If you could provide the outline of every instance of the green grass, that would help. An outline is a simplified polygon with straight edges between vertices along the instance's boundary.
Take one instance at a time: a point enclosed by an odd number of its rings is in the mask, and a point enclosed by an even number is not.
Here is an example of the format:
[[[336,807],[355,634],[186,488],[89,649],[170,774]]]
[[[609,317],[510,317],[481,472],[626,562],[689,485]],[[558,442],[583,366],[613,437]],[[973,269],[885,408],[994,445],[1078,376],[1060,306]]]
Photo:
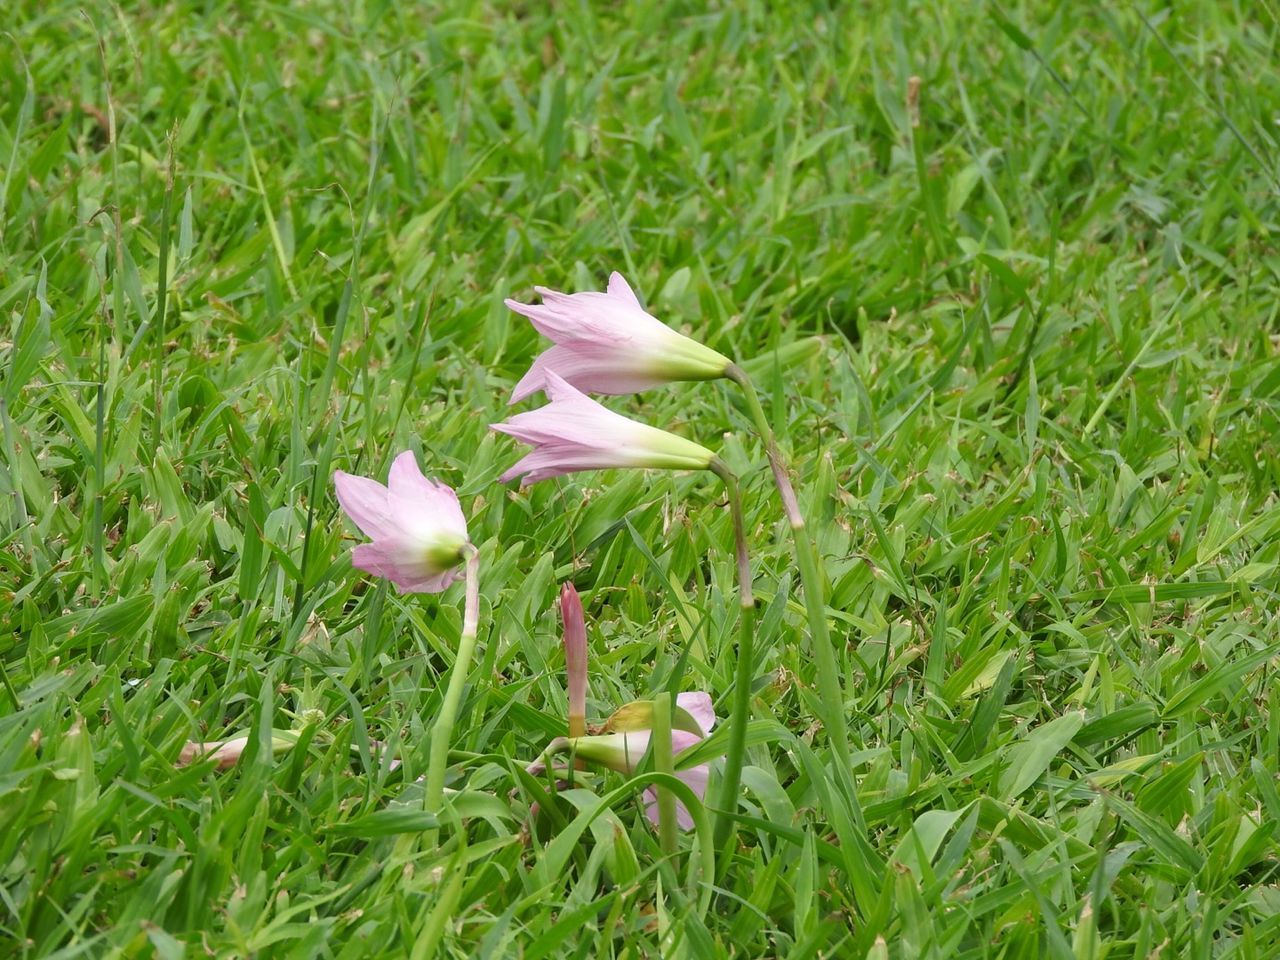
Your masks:
[[[0,59],[0,952],[7,956],[643,957],[1268,958],[1280,953],[1280,627],[1280,366],[1276,8],[1270,3],[839,5],[637,3],[631,7],[484,3],[126,4],[18,1]],[[523,769],[566,724],[556,594],[566,578],[582,591],[591,631],[591,718],[672,682],[730,701],[737,612],[730,517],[714,477],[594,473],[517,492],[495,484],[517,450],[488,430],[540,341],[501,301],[544,285],[591,290],[622,270],[656,314],[752,367],[787,448],[830,583],[828,609],[848,702],[855,794],[833,775],[787,533],[744,407],[728,384],[692,384],[609,402],[611,407],[712,446],[743,476],[761,616],[754,713],[736,847],[700,885],[695,838],[667,865],[634,788],[612,774],[553,800]],[[483,563],[481,638],[454,740],[453,809],[436,833],[419,810],[429,735],[461,625],[461,584],[440,597],[403,597],[350,569],[352,534],[331,493],[333,468],[380,476],[404,448],[460,492]],[[246,731],[254,744],[234,771],[176,765],[183,742]],[[271,728],[299,731],[299,745],[272,757]]]

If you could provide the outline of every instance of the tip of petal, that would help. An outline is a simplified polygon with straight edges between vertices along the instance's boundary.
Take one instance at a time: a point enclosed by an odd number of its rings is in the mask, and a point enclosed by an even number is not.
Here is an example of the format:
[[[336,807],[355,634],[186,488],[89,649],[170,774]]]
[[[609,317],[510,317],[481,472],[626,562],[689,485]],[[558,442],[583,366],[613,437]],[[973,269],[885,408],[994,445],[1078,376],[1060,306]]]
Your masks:
[[[543,375],[543,388],[551,402],[558,401],[580,399],[588,399],[583,394],[557,373],[551,370],[546,370]]]
[[[542,390],[544,383],[544,372],[535,364],[514,387],[511,397],[508,401],[509,405],[513,405]]]
[[[636,307],[640,307],[638,299],[626,279],[619,272],[615,271],[610,274],[607,290],[608,295]]]

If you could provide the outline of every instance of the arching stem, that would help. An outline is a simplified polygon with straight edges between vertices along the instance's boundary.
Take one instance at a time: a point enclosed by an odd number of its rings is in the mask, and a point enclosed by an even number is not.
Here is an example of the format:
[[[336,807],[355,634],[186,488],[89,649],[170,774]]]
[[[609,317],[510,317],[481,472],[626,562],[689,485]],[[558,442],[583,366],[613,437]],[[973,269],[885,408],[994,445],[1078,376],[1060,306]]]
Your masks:
[[[812,648],[817,670],[817,682],[824,715],[822,720],[836,759],[847,771],[851,765],[850,744],[838,663],[827,625],[825,606],[825,584],[814,543],[809,537],[785,461],[753,384],[745,372],[735,364],[727,368],[726,377],[741,386],[750,415],[760,439],[764,442],[775,483],[792,535],[793,548],[801,581]]]

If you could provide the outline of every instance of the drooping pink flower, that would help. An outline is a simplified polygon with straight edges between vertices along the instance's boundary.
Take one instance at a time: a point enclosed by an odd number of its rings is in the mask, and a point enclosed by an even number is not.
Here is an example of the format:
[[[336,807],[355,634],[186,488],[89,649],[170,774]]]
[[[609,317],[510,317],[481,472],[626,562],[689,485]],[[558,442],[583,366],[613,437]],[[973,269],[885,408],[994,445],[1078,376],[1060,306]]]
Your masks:
[[[492,429],[509,435],[535,448],[499,478],[503,482],[522,476],[522,487],[547,478],[580,471],[614,468],[707,469],[714,458],[712,452],[696,443],[616,414],[582,393],[551,370],[545,373],[545,388],[551,402],[541,408],[517,415],[502,423],[491,425]]]
[[[555,343],[540,355],[514,389],[512,404],[546,387],[548,373],[554,373],[584,392],[611,394],[629,394],[671,381],[705,380],[723,377],[732,361],[717,352],[677,332],[645,311],[625,279],[617,271],[610,275],[607,291],[566,294],[535,286],[543,302],[537,306],[506,299],[508,308],[528,318],[538,331]]]
[[[577,757],[626,774],[634,773],[649,747],[653,731],[646,729],[636,729],[619,733],[582,737],[568,741],[567,745]],[[672,753],[677,762],[680,754],[695,746],[711,733],[716,721],[710,696],[702,691],[678,694],[675,704],[693,717],[702,732],[701,736],[685,729],[672,729]],[[700,799],[704,799],[709,776],[709,765],[704,763],[675,771],[675,775],[689,786]],[[650,820],[656,824],[658,820],[657,793],[655,787],[645,789],[646,812]],[[677,800],[677,822],[682,829],[691,829],[695,824],[686,806]]]
[[[421,473],[413,452],[404,451],[393,460],[386,486],[371,479],[336,471],[334,479],[337,497],[343,509],[371,542],[356,546],[352,554],[353,567],[393,581],[401,592],[440,592],[455,580],[468,543],[467,525],[454,490],[445,485],[428,479]]]

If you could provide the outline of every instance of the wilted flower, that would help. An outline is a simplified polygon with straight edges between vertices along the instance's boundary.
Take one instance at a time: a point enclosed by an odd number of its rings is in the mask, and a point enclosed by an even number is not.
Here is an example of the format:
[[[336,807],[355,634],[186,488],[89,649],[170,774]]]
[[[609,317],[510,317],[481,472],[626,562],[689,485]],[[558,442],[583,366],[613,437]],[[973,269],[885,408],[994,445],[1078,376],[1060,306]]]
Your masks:
[[[636,422],[613,412],[586,396],[555,373],[548,371],[545,377],[545,388],[551,402],[541,408],[517,415],[503,423],[491,425],[494,430],[505,433],[535,448],[499,478],[503,482],[522,476],[522,487],[543,479],[579,471],[625,467],[665,469],[705,469],[711,465],[715,454],[698,444],[662,430]]]
[[[178,766],[185,766],[208,759],[215,759],[217,770],[225,770],[235,766],[247,748],[251,738],[246,734],[219,741],[202,742],[198,741],[187,741],[179,753]],[[271,750],[273,754],[282,753],[292,748],[297,743],[297,736],[273,732],[271,739]]]
[[[391,465],[387,486],[373,480],[336,470],[334,480],[340,506],[372,542],[356,546],[352,554],[352,566],[392,581],[403,592],[440,592],[457,579],[468,541],[466,523],[455,492],[447,486],[427,479],[421,472],[412,451],[400,453]]]
[[[217,760],[217,769],[227,769],[236,764],[247,746],[249,739],[246,735],[225,741],[205,742],[190,741],[184,744],[177,763],[185,766],[203,759],[211,758]]]
[[[505,302],[510,309],[528,318],[538,331],[555,343],[539,356],[515,388],[511,402],[516,402],[545,387],[547,373],[554,373],[583,391],[607,394],[629,394],[668,382],[705,380],[723,377],[732,361],[717,352],[671,329],[644,310],[625,279],[617,271],[610,275],[607,292],[562,293],[535,286],[543,301],[540,305],[527,305],[508,298]]]

